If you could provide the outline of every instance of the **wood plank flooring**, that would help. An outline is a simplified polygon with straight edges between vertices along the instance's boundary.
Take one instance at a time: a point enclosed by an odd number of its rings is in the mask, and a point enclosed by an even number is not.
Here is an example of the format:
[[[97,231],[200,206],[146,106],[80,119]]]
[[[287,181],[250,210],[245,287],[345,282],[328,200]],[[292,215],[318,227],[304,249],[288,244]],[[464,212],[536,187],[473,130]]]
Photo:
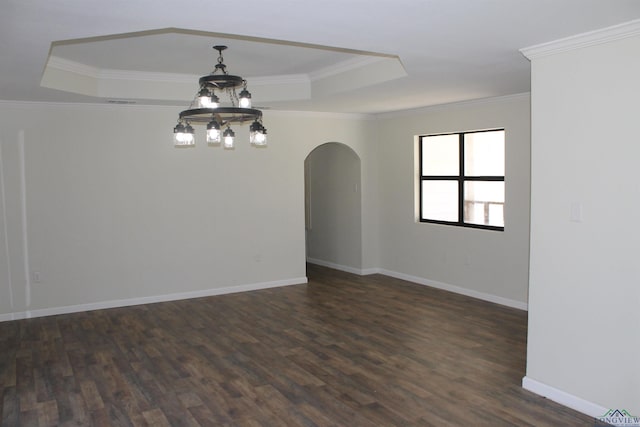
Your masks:
[[[594,425],[594,420],[521,389],[520,384],[525,371],[526,313],[379,275],[361,277],[309,264],[307,284],[244,293],[0,323],[0,410],[2,426],[409,426]]]

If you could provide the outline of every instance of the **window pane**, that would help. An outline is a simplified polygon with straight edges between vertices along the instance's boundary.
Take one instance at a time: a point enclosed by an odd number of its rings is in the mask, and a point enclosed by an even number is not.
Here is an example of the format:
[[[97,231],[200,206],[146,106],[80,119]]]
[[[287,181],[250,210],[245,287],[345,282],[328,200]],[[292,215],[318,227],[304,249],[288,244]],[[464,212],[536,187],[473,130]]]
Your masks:
[[[457,181],[422,181],[422,219],[449,221],[458,221],[458,185]]]
[[[505,145],[504,130],[464,134],[465,166],[465,175],[470,176],[504,176],[505,172]]]
[[[465,181],[464,202],[464,220],[466,223],[504,227],[504,182],[486,181]]]
[[[455,134],[453,135],[443,135],[422,137],[422,174],[425,175],[445,176],[459,175],[459,136]]]

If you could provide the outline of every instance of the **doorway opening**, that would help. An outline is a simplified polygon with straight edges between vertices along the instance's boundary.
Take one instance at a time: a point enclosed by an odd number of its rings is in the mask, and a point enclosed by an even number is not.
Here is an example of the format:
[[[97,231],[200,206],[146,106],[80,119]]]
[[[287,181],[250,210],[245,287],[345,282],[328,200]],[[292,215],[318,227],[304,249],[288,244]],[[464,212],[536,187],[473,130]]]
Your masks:
[[[361,270],[362,260],[361,159],[349,146],[331,141],[316,147],[307,157],[304,164],[305,182],[305,220],[306,256],[307,262],[356,273]]]

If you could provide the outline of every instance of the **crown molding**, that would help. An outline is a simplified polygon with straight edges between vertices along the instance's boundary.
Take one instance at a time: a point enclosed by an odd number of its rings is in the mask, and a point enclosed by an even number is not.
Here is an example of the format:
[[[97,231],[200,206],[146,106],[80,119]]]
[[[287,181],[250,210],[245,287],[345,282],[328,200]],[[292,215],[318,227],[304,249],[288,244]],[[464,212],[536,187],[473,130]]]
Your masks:
[[[131,104],[109,103],[108,101],[92,103],[82,102],[37,101],[17,100],[4,100],[0,99],[0,107],[19,107],[26,108],[43,107],[66,108],[99,109],[118,110],[126,109],[161,110],[176,112],[185,106],[173,105],[139,104]],[[264,116],[286,117],[307,118],[323,118],[353,120],[375,120],[374,114],[360,113],[344,113],[334,112],[281,110],[269,109],[263,111]]]
[[[249,82],[252,87],[259,86],[264,86],[286,84],[309,84],[310,82],[309,76],[305,74],[290,74],[288,75],[277,75],[271,76],[251,77],[247,77],[247,81]]]
[[[164,109],[174,111],[185,106],[175,105],[143,104],[141,103],[130,103],[110,102],[115,100],[110,99],[101,99],[100,102],[46,101],[24,100],[0,100],[0,107],[10,107],[27,108],[44,107],[67,108],[98,109],[123,109],[123,108],[152,110]]]
[[[361,57],[355,57],[314,71],[309,74],[311,81],[315,81],[326,78],[342,74],[352,70],[363,68],[377,63],[387,59],[398,59],[394,57],[376,56],[363,56]]]
[[[266,118],[270,116],[281,116],[301,118],[317,118],[334,119],[357,120],[375,120],[375,116],[373,114],[363,113],[349,113],[333,112],[311,111],[276,110],[265,110],[263,113]]]
[[[375,117],[383,119],[404,117],[453,108],[472,106],[476,106],[495,103],[525,100],[530,99],[530,92],[525,92],[523,93],[474,99],[447,103],[402,110],[387,112],[375,113]]]
[[[48,61],[46,68],[51,68],[72,73],[99,80],[118,80],[141,81],[195,84],[201,76],[188,74],[137,71],[129,70],[107,69],[103,69],[91,66],[59,57],[51,56]],[[264,86],[278,84],[310,84],[310,77],[306,74],[291,74],[285,75],[250,77],[249,79],[252,86]],[[345,70],[346,65],[340,69]],[[355,69],[355,64],[350,67]],[[359,63],[361,67],[365,63]]]
[[[429,106],[413,109],[379,113],[351,113],[293,110],[284,110],[270,109],[263,112],[265,116],[283,116],[305,118],[324,118],[366,120],[373,120],[404,117],[451,108],[470,106],[476,106],[485,104],[523,100],[527,100],[531,97],[529,92],[524,93],[456,102]],[[174,111],[178,108],[183,108],[179,104],[173,105],[143,104],[126,104],[103,102],[96,103],[80,102],[40,101],[16,100],[0,100],[0,106],[15,107],[23,107],[46,106],[69,108],[95,108],[120,109],[124,108],[149,109],[166,109]]]
[[[198,80],[199,76],[187,74],[152,72],[147,72],[127,70],[103,69],[91,66],[59,57],[51,56],[47,63],[46,68],[50,67],[59,70],[69,72],[98,80],[102,79],[117,80],[149,81],[154,82],[163,82],[192,83]]]
[[[53,56],[49,56],[45,69],[50,67],[59,70],[73,73],[96,79],[100,77],[101,69],[81,63],[74,61],[51,55]]]
[[[128,70],[102,69],[99,73],[99,79],[118,80],[140,81],[157,82],[185,83],[192,84],[197,81],[200,76],[185,74],[154,72],[132,71]]]
[[[582,48],[606,43],[634,36],[640,35],[640,19],[627,22],[593,31],[579,34],[549,42],[540,44],[525,48],[519,50],[521,53],[530,60]]]

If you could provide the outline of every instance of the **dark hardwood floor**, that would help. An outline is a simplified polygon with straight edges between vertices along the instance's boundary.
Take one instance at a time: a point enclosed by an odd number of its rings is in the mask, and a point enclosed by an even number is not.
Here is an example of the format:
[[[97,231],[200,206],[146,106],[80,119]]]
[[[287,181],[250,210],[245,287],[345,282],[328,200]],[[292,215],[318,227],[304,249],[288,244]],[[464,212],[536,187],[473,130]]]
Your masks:
[[[3,426],[109,426],[407,426],[594,425],[594,420],[526,391],[520,386],[525,370],[527,313],[379,275],[361,277],[309,264],[309,284],[244,293],[0,323],[0,413]]]

